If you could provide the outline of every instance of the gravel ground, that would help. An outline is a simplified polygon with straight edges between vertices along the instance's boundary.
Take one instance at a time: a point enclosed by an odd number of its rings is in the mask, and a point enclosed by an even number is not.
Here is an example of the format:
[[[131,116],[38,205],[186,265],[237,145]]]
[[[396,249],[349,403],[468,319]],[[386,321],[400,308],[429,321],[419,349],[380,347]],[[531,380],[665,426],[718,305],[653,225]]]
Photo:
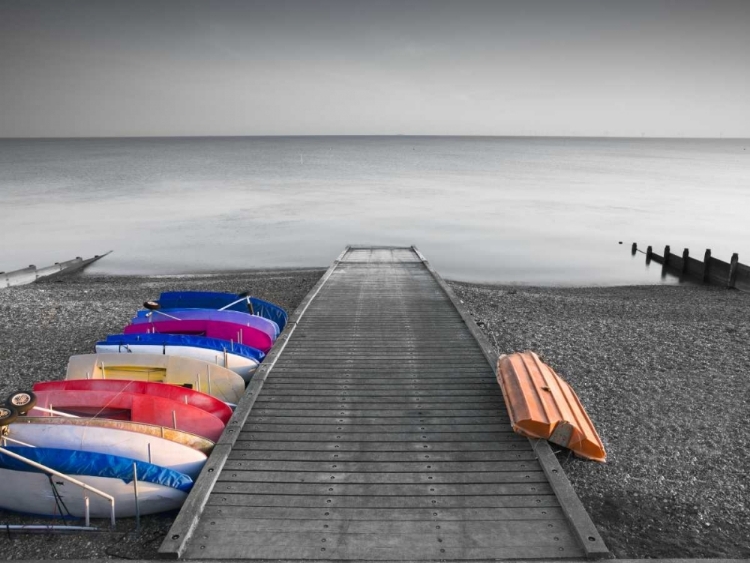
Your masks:
[[[578,460],[560,451],[560,461],[590,514],[616,557],[750,557],[750,495],[745,471],[749,464],[749,441],[743,426],[750,413],[750,294],[701,287],[667,286],[605,288],[563,288],[493,287],[451,283],[500,353],[533,349],[575,388],[603,439],[609,457],[606,465]],[[70,354],[93,352],[93,343],[108,333],[119,332],[143,301],[167,290],[184,289],[251,292],[293,311],[324,270],[281,270],[194,276],[126,277],[80,276],[57,282],[0,290],[0,355],[4,372],[0,382],[0,397],[37,381],[62,378]],[[23,535],[0,532],[0,559],[154,558],[174,515],[144,516],[140,533],[135,533],[133,519],[121,519],[116,530],[84,535]],[[49,523],[0,511],[0,524]]]
[[[41,283],[0,290],[0,359],[3,371],[0,381],[0,399],[19,389],[27,389],[36,381],[59,379],[64,377],[69,355],[94,352],[94,343],[108,334],[119,332],[145,300],[157,298],[160,292],[172,290],[194,290],[239,292],[249,290],[253,295],[277,303],[291,313],[318,280],[325,270],[272,270],[189,276],[131,277],[77,276],[57,282]],[[136,533],[134,519],[119,519],[115,531],[109,531],[107,521],[91,521],[106,531],[79,535],[23,534],[5,533],[2,524],[61,524],[48,519],[36,519],[0,511],[0,559],[154,558],[174,518],[173,513],[142,517],[140,533]]]
[[[500,353],[534,350],[574,388],[598,430],[609,457],[605,465],[573,458],[563,451],[558,454],[565,471],[608,545],[617,557],[750,557],[750,483],[746,475],[750,464],[750,441],[747,430],[750,400],[750,293],[687,285],[602,288],[554,288],[483,286],[454,283],[450,284]]]

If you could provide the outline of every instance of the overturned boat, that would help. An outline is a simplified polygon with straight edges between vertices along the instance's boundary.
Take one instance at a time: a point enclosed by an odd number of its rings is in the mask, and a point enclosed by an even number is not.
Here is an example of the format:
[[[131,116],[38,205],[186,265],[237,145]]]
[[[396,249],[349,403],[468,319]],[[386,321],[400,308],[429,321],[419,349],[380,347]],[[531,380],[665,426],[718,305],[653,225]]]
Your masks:
[[[200,391],[228,403],[237,404],[245,391],[245,381],[240,375],[219,365],[199,359],[179,356],[135,353],[124,354],[114,353],[71,355],[67,368],[66,380],[87,379],[110,379],[140,381],[163,383]]]
[[[128,420],[174,428],[199,435],[215,442],[220,437],[225,425],[218,417],[197,407],[161,397],[126,392],[82,390],[35,390],[37,403],[29,412],[35,415],[43,414],[56,415],[62,413],[83,418],[106,418],[118,420]]]
[[[151,322],[131,324],[123,328],[123,334],[161,334],[194,335],[243,344],[261,351],[266,354],[273,345],[274,339],[268,333],[253,326],[231,322],[197,319],[184,320],[180,319],[159,319]]]
[[[34,417],[24,416],[2,429],[2,439],[12,445],[25,445],[38,448],[53,448],[83,451],[114,455],[151,463],[189,475],[192,479],[196,479],[207,459],[207,453],[182,442],[133,430],[131,423],[124,421],[111,421],[109,425],[93,424],[92,419],[85,419],[62,417]]]
[[[225,403],[209,395],[187,388],[150,382],[110,379],[79,379],[73,380],[42,382],[35,383],[33,387],[35,392],[42,390],[93,391],[126,392],[165,398],[198,408],[212,414],[226,424],[232,414],[232,409]]]
[[[161,355],[173,355],[199,359],[208,362],[227,368],[239,374],[248,383],[256,369],[265,356],[263,352],[246,345],[203,336],[164,334],[119,334],[117,335],[108,335],[105,340],[96,343],[96,353],[141,353]]]
[[[34,515],[85,517],[86,504],[90,502],[90,516],[95,517],[110,517],[111,506],[107,500],[71,482],[55,477],[8,454],[14,454],[69,476],[114,498],[116,517],[130,517],[136,515],[136,501],[133,484],[134,472],[137,476],[138,494],[138,512],[142,515],[162,512],[179,508],[183,503],[193,485],[193,481],[188,475],[149,463],[113,455],[55,448],[7,446],[0,453],[0,508]]]
[[[606,462],[606,453],[600,438],[591,421],[572,388],[533,352],[526,352],[500,356],[497,367],[497,378],[501,388],[511,422],[514,431],[528,437],[545,439],[571,450],[579,456],[601,462]]]
[[[281,331],[277,323],[261,316],[230,310],[187,308],[185,309],[171,309],[164,311],[158,309],[138,311],[135,317],[133,317],[130,324],[139,324],[171,320],[176,321],[210,321],[230,323],[241,326],[250,327],[262,331],[275,341]]]
[[[218,292],[184,291],[162,292],[156,303],[161,310],[195,308],[204,309],[229,310],[252,314],[263,317],[275,322],[278,326],[280,331],[283,331],[288,319],[287,314],[284,309],[273,303],[252,296],[247,293],[238,294]]]

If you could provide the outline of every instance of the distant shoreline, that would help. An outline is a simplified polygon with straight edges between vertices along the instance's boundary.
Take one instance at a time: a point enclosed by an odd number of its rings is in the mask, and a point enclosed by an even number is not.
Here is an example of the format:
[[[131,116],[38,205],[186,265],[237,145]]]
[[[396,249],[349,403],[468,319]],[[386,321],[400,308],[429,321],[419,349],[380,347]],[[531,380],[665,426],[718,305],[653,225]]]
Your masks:
[[[57,137],[0,137],[0,141],[53,140],[108,140],[131,139],[135,140],[194,139],[300,139],[309,138],[313,139],[340,138],[375,139],[384,138],[457,139],[559,139],[594,140],[604,139],[609,140],[661,140],[676,141],[705,140],[728,141],[750,141],[750,137],[679,137],[657,136],[602,136],[580,135],[441,135],[415,134],[357,134],[308,135],[300,134],[298,135],[199,135],[177,136],[160,135],[148,136],[92,136],[70,137],[63,136]]]

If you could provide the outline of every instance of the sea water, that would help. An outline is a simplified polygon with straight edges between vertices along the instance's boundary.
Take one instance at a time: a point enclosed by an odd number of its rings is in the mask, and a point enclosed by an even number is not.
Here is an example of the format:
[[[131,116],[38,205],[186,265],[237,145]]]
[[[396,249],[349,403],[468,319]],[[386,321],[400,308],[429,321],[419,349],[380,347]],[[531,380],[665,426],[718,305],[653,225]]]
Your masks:
[[[468,281],[579,285],[663,283],[658,265],[646,266],[643,254],[630,255],[632,241],[661,253],[666,243],[678,254],[686,247],[701,260],[706,247],[726,262],[737,251],[741,262],[750,263],[750,140],[432,137],[390,137],[292,137],[64,139],[0,140],[0,270],[10,271],[33,263],[41,267],[77,256],[115,252],[92,267],[91,272],[154,274],[284,267],[326,267],[347,244],[417,245],[444,277]]]

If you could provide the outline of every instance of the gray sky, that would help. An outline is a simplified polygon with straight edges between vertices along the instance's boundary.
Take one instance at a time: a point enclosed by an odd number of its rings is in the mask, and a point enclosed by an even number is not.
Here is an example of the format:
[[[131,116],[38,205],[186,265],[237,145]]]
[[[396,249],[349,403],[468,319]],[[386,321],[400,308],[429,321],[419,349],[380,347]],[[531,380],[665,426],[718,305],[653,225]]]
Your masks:
[[[41,136],[376,134],[699,136],[750,137],[750,1],[696,0],[503,1],[271,0],[266,1],[122,0],[0,0],[0,137]]]

